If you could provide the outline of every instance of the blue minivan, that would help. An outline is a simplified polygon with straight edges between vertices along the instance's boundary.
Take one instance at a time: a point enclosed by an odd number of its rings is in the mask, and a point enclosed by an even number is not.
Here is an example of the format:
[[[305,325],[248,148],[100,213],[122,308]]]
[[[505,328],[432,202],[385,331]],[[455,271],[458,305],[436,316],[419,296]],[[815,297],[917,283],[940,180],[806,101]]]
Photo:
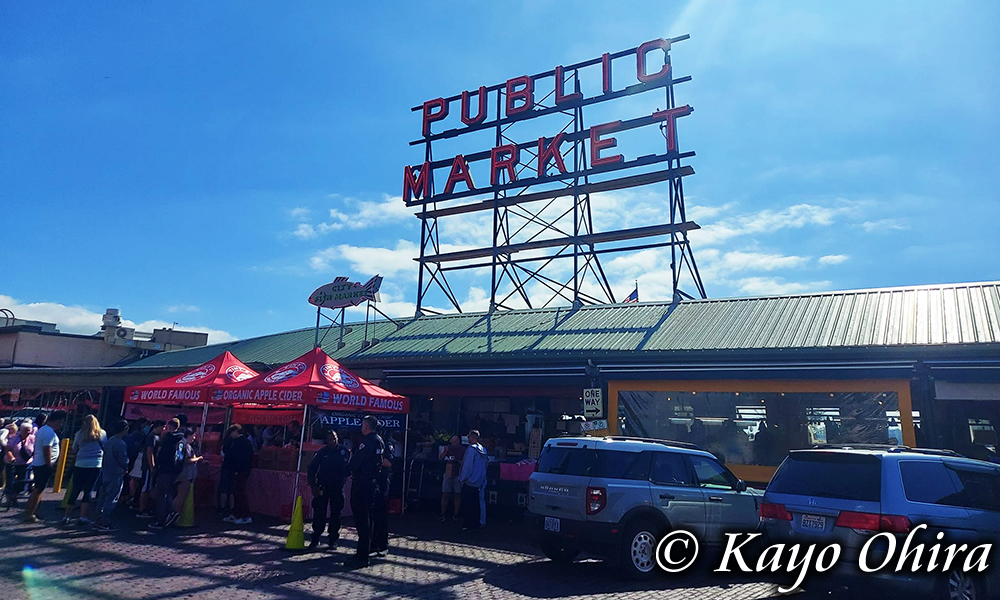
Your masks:
[[[995,546],[1000,544],[1000,465],[966,458],[952,452],[898,447],[818,446],[812,449],[792,451],[777,469],[764,494],[760,512],[768,543],[840,544],[842,555],[837,565],[862,577],[876,577],[893,582],[894,587],[910,584],[923,591],[932,590],[940,598],[976,600],[1000,594],[1000,566],[992,564],[1000,558]],[[989,569],[967,571],[962,567],[972,548],[986,544],[993,545],[977,554],[988,554]],[[863,572],[859,567],[865,545],[876,533],[890,533],[871,542],[865,555],[865,566],[869,569],[886,565],[875,572]],[[914,572],[914,557],[919,568]]]

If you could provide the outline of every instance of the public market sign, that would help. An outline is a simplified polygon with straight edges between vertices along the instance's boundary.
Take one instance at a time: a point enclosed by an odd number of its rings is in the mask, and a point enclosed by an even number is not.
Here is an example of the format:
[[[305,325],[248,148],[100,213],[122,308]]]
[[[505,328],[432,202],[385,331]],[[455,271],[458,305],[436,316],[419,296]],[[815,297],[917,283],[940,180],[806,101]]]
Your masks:
[[[344,308],[358,305],[366,301],[377,301],[377,297],[383,278],[377,275],[364,284],[349,281],[347,277],[337,277],[331,283],[318,287],[309,297],[309,303],[322,308]]]
[[[412,206],[559,181],[567,176],[582,177],[650,165],[678,158],[675,119],[692,114],[693,107],[685,104],[626,121],[616,120],[575,131],[557,132],[554,136],[499,144],[491,149],[434,162],[429,158],[420,165],[403,167],[403,199],[408,206]],[[485,86],[447,98],[441,97],[429,100],[412,110],[422,113],[422,138],[409,143],[416,145],[569,110],[671,85],[682,80],[673,80],[669,58],[670,43],[687,37],[651,40],[629,50],[613,53],[604,53],[601,57],[537,74],[514,77],[499,85]],[[612,153],[618,142],[612,134],[649,125],[660,125],[667,140],[667,153],[628,160],[620,153]],[[561,144],[587,143],[588,167],[566,166]],[[587,96],[581,91],[581,72],[594,73],[594,84],[599,64],[601,93]],[[470,164],[479,161],[489,164],[488,184],[474,181]],[[434,171],[448,169],[444,187],[438,191],[433,185]],[[614,63],[619,82],[624,76],[631,85],[616,88],[611,77]],[[526,151],[534,168],[520,162],[521,150]],[[432,129],[447,123],[454,127],[437,132]]]

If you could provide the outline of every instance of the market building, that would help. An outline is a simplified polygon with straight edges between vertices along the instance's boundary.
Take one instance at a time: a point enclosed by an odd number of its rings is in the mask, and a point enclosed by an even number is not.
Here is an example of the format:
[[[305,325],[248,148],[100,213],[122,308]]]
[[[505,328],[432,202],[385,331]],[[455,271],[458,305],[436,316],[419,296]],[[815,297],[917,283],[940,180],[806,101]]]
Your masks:
[[[426,316],[404,321],[347,324],[342,342],[337,327],[321,331],[321,345],[330,356],[377,385],[411,398],[408,455],[433,460],[444,437],[478,427],[497,462],[512,464],[537,457],[541,442],[566,430],[564,415],[582,415],[584,390],[601,389],[599,404],[589,406],[591,421],[608,426],[594,434],[624,434],[694,442],[721,456],[735,473],[748,481],[766,482],[788,450],[824,443],[863,443],[947,447],[972,456],[996,457],[996,428],[1000,418],[1000,283],[986,282],[765,297],[644,303]],[[86,386],[101,389],[104,414],[118,414],[125,386],[142,384],[190,369],[227,350],[254,369],[263,373],[311,349],[316,332],[310,328],[228,343],[156,354],[126,367],[0,370],[0,387]]]

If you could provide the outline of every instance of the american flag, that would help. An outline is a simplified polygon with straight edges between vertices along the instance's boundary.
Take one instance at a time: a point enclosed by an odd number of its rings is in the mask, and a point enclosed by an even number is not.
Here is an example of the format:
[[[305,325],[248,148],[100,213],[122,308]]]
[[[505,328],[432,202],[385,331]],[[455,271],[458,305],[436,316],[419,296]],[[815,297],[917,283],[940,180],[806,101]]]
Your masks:
[[[638,287],[636,286],[635,290],[625,299],[624,298],[623,303],[638,303],[639,301]]]

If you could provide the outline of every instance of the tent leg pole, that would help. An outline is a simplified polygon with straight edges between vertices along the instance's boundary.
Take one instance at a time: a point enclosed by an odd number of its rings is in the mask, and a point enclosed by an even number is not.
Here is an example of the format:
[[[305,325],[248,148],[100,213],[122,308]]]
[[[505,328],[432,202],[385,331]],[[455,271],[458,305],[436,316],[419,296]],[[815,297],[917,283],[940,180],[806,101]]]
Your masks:
[[[408,491],[408,481],[412,475],[407,468],[407,464],[406,460],[407,456],[409,426],[409,416],[407,413],[404,420],[404,436],[403,459],[403,490],[401,506],[401,514],[405,514]]]
[[[201,425],[198,438],[198,454],[201,455],[202,453],[204,436],[207,423],[207,418],[209,406],[208,402],[203,404],[203,411]]]
[[[297,467],[294,479],[292,503],[291,505],[293,512],[298,495],[299,482],[305,434],[308,423],[308,403],[303,408],[303,413],[300,437],[300,443],[298,453]]]

